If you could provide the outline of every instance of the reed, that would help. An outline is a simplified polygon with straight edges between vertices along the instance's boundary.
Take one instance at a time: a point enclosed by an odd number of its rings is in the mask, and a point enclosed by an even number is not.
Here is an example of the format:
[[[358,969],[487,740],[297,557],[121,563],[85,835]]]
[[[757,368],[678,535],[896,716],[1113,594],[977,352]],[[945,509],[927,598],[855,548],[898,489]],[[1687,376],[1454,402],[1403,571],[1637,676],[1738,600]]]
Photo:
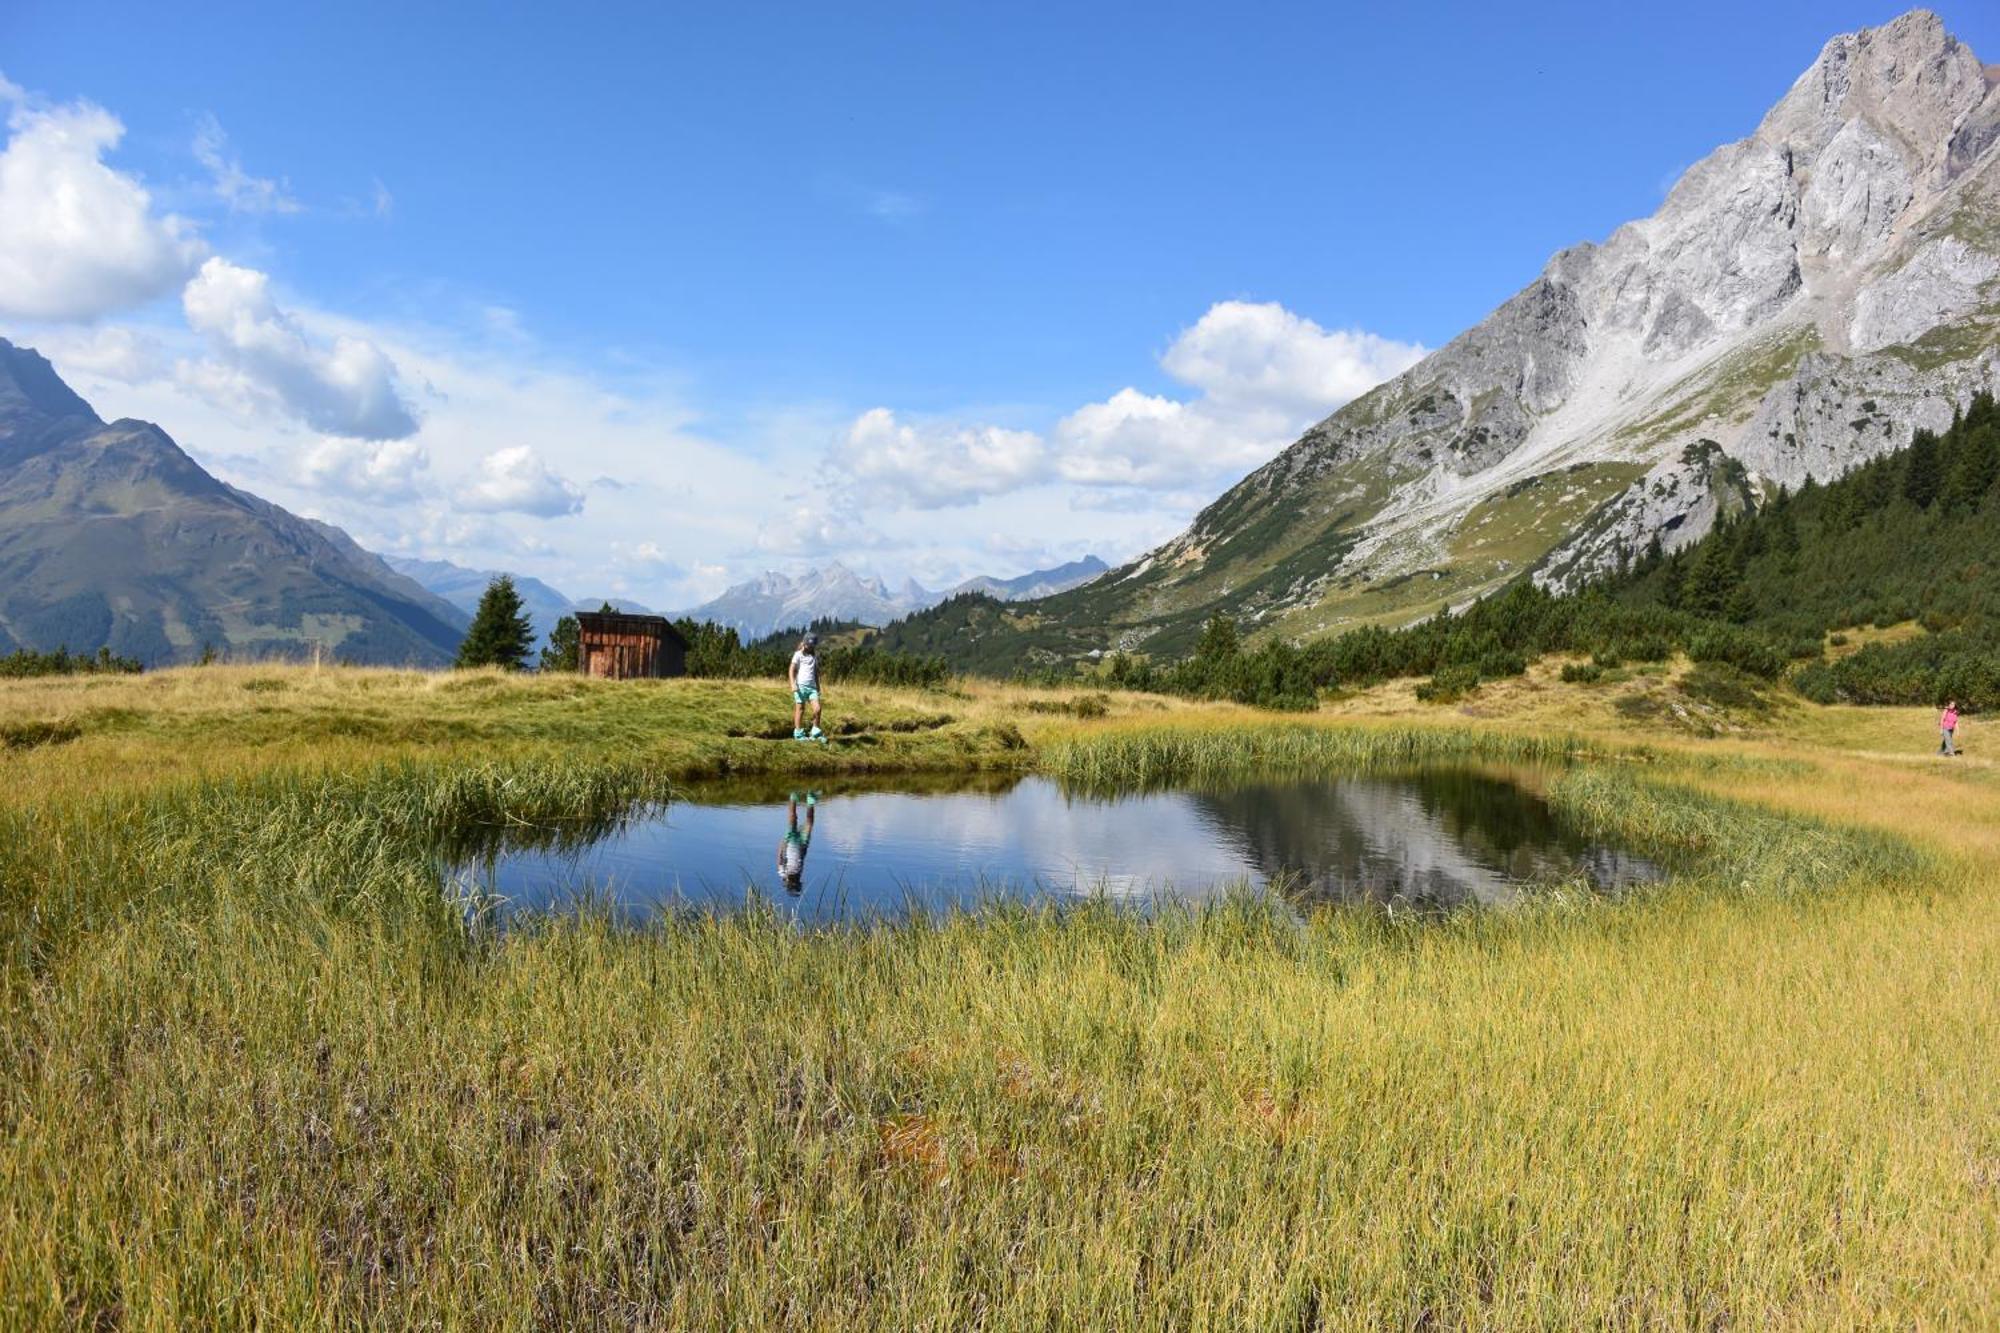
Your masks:
[[[1078,786],[1125,788],[1218,781],[1247,774],[1296,774],[1470,760],[1522,763],[1566,762],[1590,754],[1590,747],[1580,738],[1462,727],[1354,725],[1265,721],[1210,725],[1141,724],[1068,732],[1046,741],[1038,748],[1041,769]]]

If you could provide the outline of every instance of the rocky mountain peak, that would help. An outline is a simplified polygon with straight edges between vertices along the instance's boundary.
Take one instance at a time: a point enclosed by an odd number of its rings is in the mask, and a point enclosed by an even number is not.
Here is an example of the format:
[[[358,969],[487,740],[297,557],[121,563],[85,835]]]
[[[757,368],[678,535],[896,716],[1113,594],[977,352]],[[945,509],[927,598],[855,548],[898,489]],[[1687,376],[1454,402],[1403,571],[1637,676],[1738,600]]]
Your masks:
[[[1811,160],[1832,149],[1844,134],[1855,138],[1854,124],[1861,121],[1904,161],[1914,184],[1936,190],[1948,179],[1952,142],[1968,116],[1990,93],[1985,68],[1970,49],[1955,39],[1933,11],[1913,10],[1882,26],[1834,37],[1760,125],[1757,138],[1798,151]],[[1849,162],[1853,147],[1832,154],[1835,162]]]
[[[1943,424],[1977,391],[2000,384],[2000,77],[1926,10],[1831,40],[1746,138],[1716,148],[1687,170],[1654,213],[1556,255],[1523,290],[1418,365],[1340,409],[1197,516],[1186,533],[1072,600],[1100,625],[1118,587],[1129,610],[1112,612],[1108,646],[1175,648],[1211,608],[1302,634],[1412,616],[1468,601],[1529,570],[1552,582],[1575,579],[1660,535],[1671,546],[1696,539],[1721,510],[1809,476],[1825,478]]]
[[[18,346],[0,337],[0,430],[17,424],[20,418],[74,418],[88,424],[101,424],[100,419],[88,403],[63,382],[49,361],[33,349]]]

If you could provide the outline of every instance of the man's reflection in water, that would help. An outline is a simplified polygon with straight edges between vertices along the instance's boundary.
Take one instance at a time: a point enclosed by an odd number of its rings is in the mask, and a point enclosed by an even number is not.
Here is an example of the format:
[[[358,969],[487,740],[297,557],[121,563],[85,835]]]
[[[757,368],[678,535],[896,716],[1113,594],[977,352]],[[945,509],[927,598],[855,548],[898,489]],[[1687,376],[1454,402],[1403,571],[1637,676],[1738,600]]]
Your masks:
[[[788,799],[788,829],[777,850],[777,870],[784,889],[791,897],[802,894],[802,879],[805,860],[813,833],[817,799],[815,793],[807,792],[803,797],[806,808],[803,830],[799,818],[800,793],[792,792]]]

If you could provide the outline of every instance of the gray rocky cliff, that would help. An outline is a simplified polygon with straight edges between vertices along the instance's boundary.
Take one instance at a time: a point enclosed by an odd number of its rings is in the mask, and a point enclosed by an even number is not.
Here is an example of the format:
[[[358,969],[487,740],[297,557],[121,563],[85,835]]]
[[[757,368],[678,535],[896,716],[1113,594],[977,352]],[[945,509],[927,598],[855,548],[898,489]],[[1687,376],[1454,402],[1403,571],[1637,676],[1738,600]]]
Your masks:
[[[2000,388],[2000,67],[1986,67],[1929,12],[1914,11],[1882,27],[1833,38],[1748,138],[1719,148],[1687,170],[1654,214],[1556,255],[1532,284],[1420,364],[1335,413],[1199,517],[1189,531],[1133,569],[1193,568],[1259,511],[1293,503],[1315,484],[1372,469],[1389,480],[1366,522],[1328,545],[1326,574],[1296,582],[1298,600],[1327,600],[1348,589],[1464,562],[1466,519],[1542,480],[1594,465],[1626,478],[1582,519],[1555,508],[1518,521],[1551,525],[1520,544],[1542,543],[1536,577],[1567,585],[1660,537],[1670,547],[1696,539],[1721,509],[1810,476],[1825,479],[1942,424],[1978,390]],[[1496,559],[1467,576],[1474,595],[1521,572],[1519,562]]]

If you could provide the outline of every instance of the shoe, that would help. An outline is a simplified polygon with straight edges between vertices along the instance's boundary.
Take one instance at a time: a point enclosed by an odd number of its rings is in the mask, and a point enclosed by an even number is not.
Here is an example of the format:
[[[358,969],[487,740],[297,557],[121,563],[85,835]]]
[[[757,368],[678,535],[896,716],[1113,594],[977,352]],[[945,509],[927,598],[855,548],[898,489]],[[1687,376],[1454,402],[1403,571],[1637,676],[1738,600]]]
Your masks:
[[[815,807],[817,802],[816,793],[808,792],[805,797],[805,801],[808,807]]]
[[[803,728],[795,728],[793,734],[794,740],[802,740],[806,738],[806,734]]]
[[[809,734],[811,738],[816,740],[825,739],[825,734],[820,727],[814,725]]]

